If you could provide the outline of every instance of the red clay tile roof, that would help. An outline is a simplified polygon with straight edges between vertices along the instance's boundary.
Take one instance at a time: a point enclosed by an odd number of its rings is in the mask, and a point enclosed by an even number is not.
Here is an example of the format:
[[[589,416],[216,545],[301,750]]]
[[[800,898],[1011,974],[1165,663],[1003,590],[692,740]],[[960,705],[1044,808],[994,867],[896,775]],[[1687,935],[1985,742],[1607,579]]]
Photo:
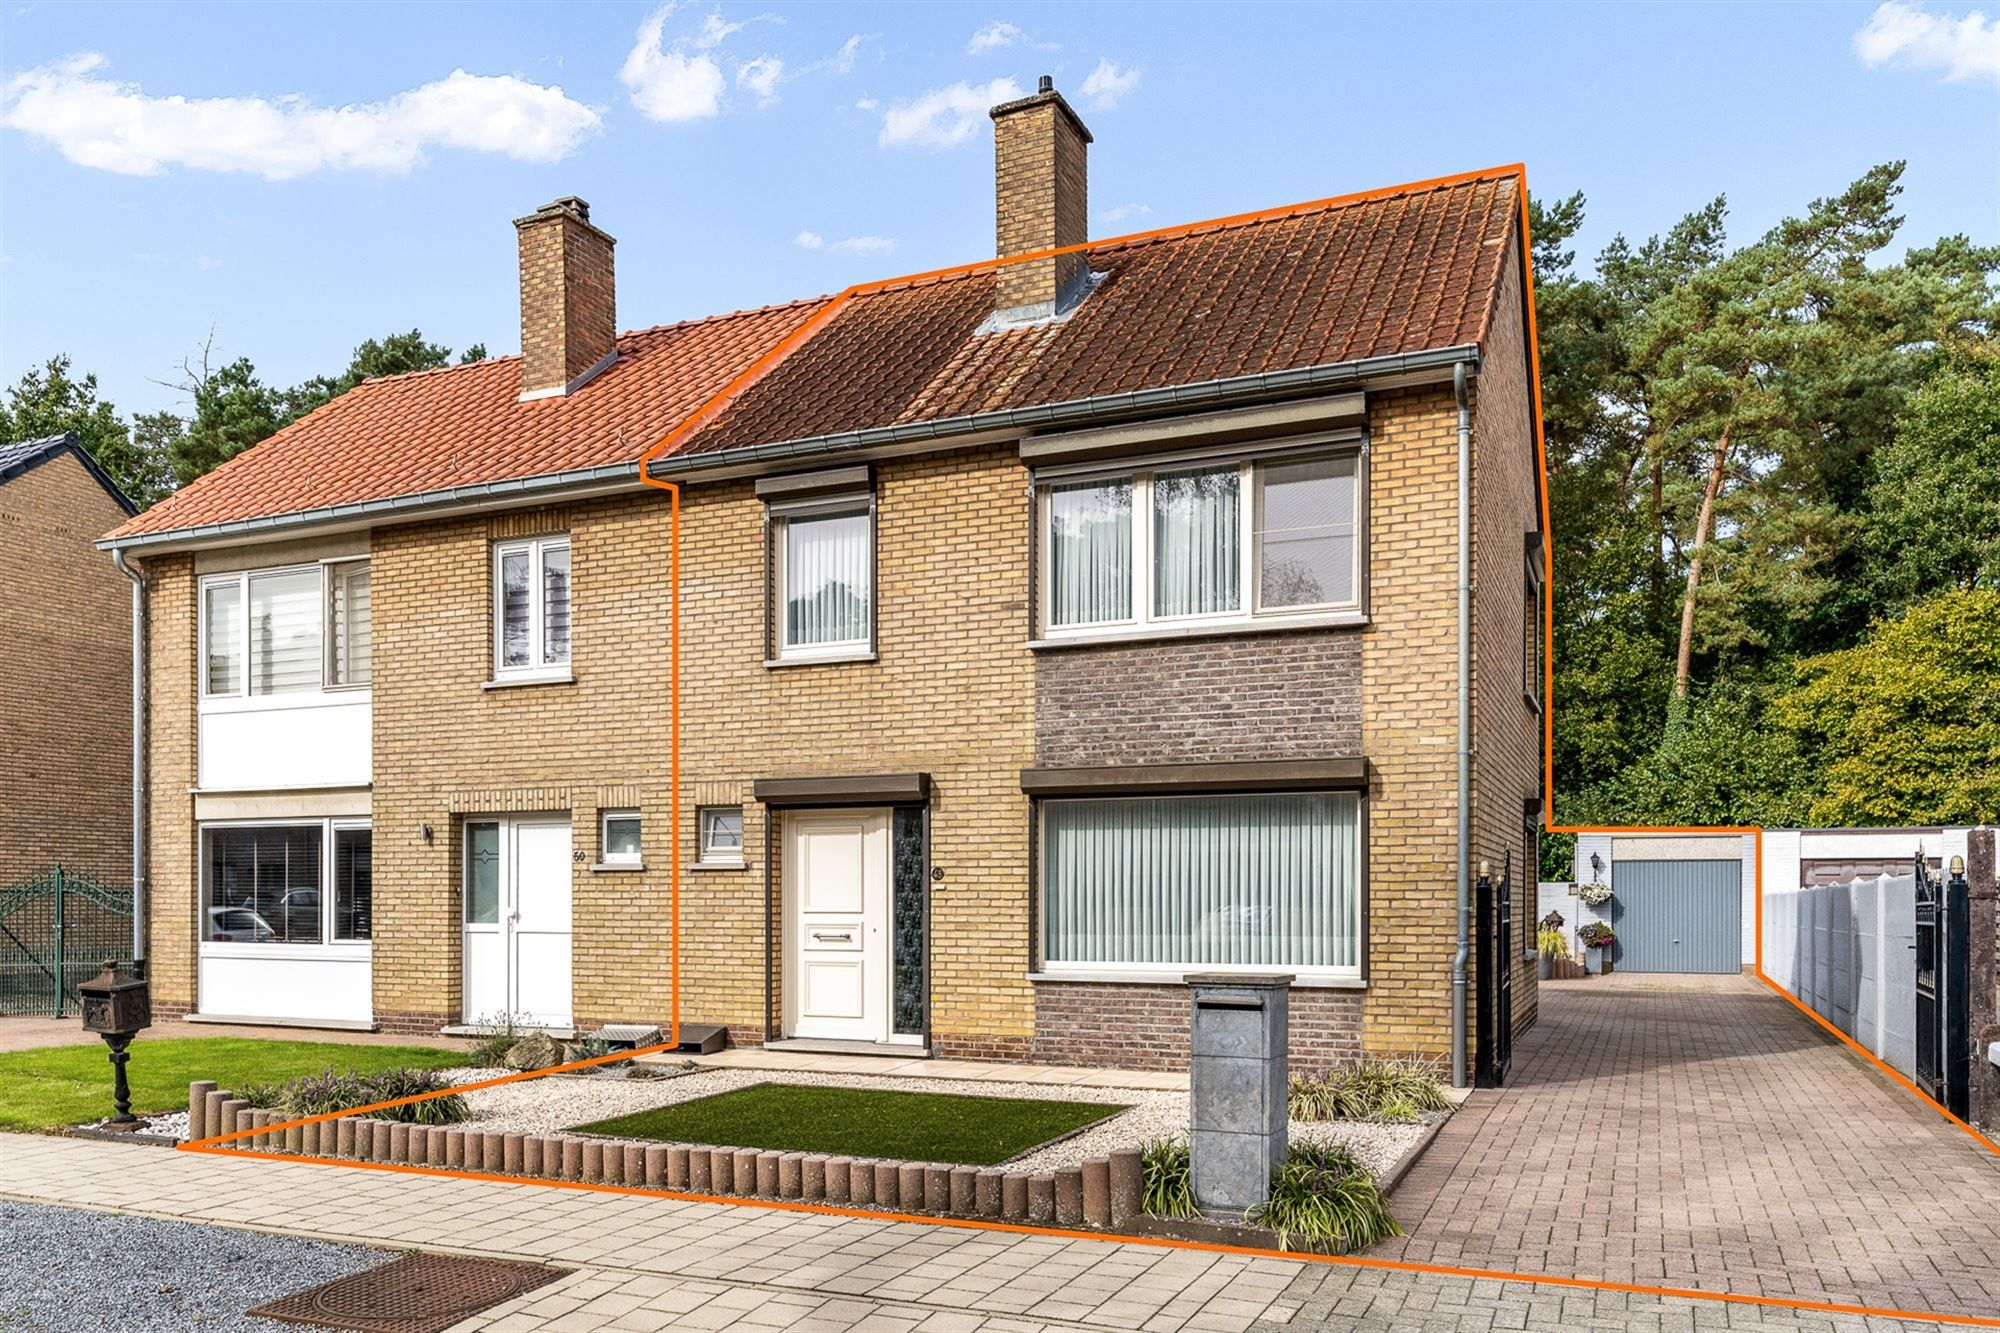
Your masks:
[[[1089,252],[1099,286],[1066,320],[992,333],[976,333],[994,307],[991,269],[867,286],[836,307],[830,317],[674,447],[677,454],[728,448],[1483,342],[1517,226],[1519,176],[1503,171],[1108,243]],[[635,461],[837,298],[824,298],[622,335],[615,365],[569,396],[520,403],[518,357],[366,382],[146,511],[110,535],[123,538]]]
[[[518,355],[364,382],[156,504],[109,534],[122,538],[631,462],[820,309],[829,298],[818,299],[624,334],[618,338],[618,359],[595,379],[568,396],[520,402],[521,369]]]
[[[1327,206],[1264,220],[1207,227],[1092,249],[1089,266],[1102,282],[1065,320],[998,332],[975,332],[993,311],[995,278],[991,269],[885,288],[854,299],[713,421],[676,445],[676,455],[803,438],[1460,345],[1482,343],[1510,242],[1518,227],[1517,176],[1505,175]]]

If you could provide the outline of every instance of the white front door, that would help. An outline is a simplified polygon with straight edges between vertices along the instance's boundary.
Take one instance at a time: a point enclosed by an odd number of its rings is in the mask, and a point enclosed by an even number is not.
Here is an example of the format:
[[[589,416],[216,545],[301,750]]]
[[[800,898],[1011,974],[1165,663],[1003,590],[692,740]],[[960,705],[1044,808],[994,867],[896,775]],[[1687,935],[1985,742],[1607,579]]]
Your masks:
[[[463,974],[463,1020],[470,1024],[510,1017],[518,1027],[570,1028],[572,1021],[571,895],[571,827],[566,818],[468,820],[465,827]]]
[[[890,813],[886,810],[788,812],[783,875],[788,946],[785,986],[786,1031],[789,1036],[878,1042],[889,1040],[891,1015],[890,910]]]

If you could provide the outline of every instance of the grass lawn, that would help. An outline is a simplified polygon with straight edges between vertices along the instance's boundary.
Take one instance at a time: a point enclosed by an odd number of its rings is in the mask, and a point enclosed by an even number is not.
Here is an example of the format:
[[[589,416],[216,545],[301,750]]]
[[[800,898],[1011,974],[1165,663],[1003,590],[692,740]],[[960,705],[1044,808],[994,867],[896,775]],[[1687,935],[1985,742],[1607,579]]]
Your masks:
[[[127,1070],[135,1113],[152,1113],[182,1108],[190,1081],[213,1078],[225,1089],[240,1089],[250,1084],[281,1082],[327,1070],[368,1072],[393,1067],[450,1067],[465,1064],[463,1052],[425,1047],[385,1046],[226,1037],[147,1040],[143,1035],[131,1045]],[[96,1043],[0,1053],[0,1129],[42,1129],[89,1122],[113,1114],[112,1071],[106,1047]]]
[[[1002,1162],[1046,1141],[1104,1119],[1126,1108],[1113,1104],[970,1096],[839,1087],[766,1083],[577,1127],[580,1132],[680,1142],[982,1166]]]

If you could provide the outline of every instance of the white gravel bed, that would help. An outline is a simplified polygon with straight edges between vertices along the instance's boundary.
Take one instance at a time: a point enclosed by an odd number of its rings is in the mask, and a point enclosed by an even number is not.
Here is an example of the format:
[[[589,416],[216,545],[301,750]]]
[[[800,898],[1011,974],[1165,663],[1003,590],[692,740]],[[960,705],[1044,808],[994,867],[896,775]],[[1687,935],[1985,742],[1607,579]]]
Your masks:
[[[1049,1171],[1078,1164],[1086,1158],[1157,1139],[1187,1136],[1190,1103],[1187,1093],[1077,1086],[730,1069],[696,1072],[663,1079],[636,1080],[550,1076],[464,1094],[481,1129],[541,1135],[572,1131],[577,1126],[768,1082],[1120,1105],[1127,1109],[1068,1138],[1033,1151],[1007,1163],[1010,1168]],[[1352,1121],[1293,1122],[1289,1131],[1293,1142],[1346,1143],[1367,1168],[1379,1175],[1394,1165],[1424,1133],[1427,1121],[1394,1124]],[[454,1083],[474,1082],[506,1072],[489,1070],[445,1071]]]

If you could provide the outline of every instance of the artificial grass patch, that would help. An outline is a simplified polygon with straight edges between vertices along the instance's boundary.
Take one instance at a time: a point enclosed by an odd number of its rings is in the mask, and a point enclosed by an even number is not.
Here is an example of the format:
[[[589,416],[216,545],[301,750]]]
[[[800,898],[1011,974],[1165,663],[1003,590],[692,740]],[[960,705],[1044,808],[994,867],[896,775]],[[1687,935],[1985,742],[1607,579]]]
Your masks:
[[[135,1113],[156,1113],[184,1106],[189,1082],[211,1078],[227,1089],[284,1082],[325,1071],[369,1073],[396,1067],[438,1068],[464,1065],[465,1055],[458,1051],[412,1046],[387,1046],[227,1037],[146,1039],[143,1033],[132,1045],[127,1069]],[[0,1128],[41,1129],[88,1122],[113,1114],[113,1077],[105,1046],[96,1043],[0,1053]]]
[[[977,1166],[998,1164],[1049,1140],[1100,1121],[1126,1108],[1122,1105],[881,1090],[835,1086],[762,1083],[745,1088],[576,1127],[579,1132],[630,1138]]]

